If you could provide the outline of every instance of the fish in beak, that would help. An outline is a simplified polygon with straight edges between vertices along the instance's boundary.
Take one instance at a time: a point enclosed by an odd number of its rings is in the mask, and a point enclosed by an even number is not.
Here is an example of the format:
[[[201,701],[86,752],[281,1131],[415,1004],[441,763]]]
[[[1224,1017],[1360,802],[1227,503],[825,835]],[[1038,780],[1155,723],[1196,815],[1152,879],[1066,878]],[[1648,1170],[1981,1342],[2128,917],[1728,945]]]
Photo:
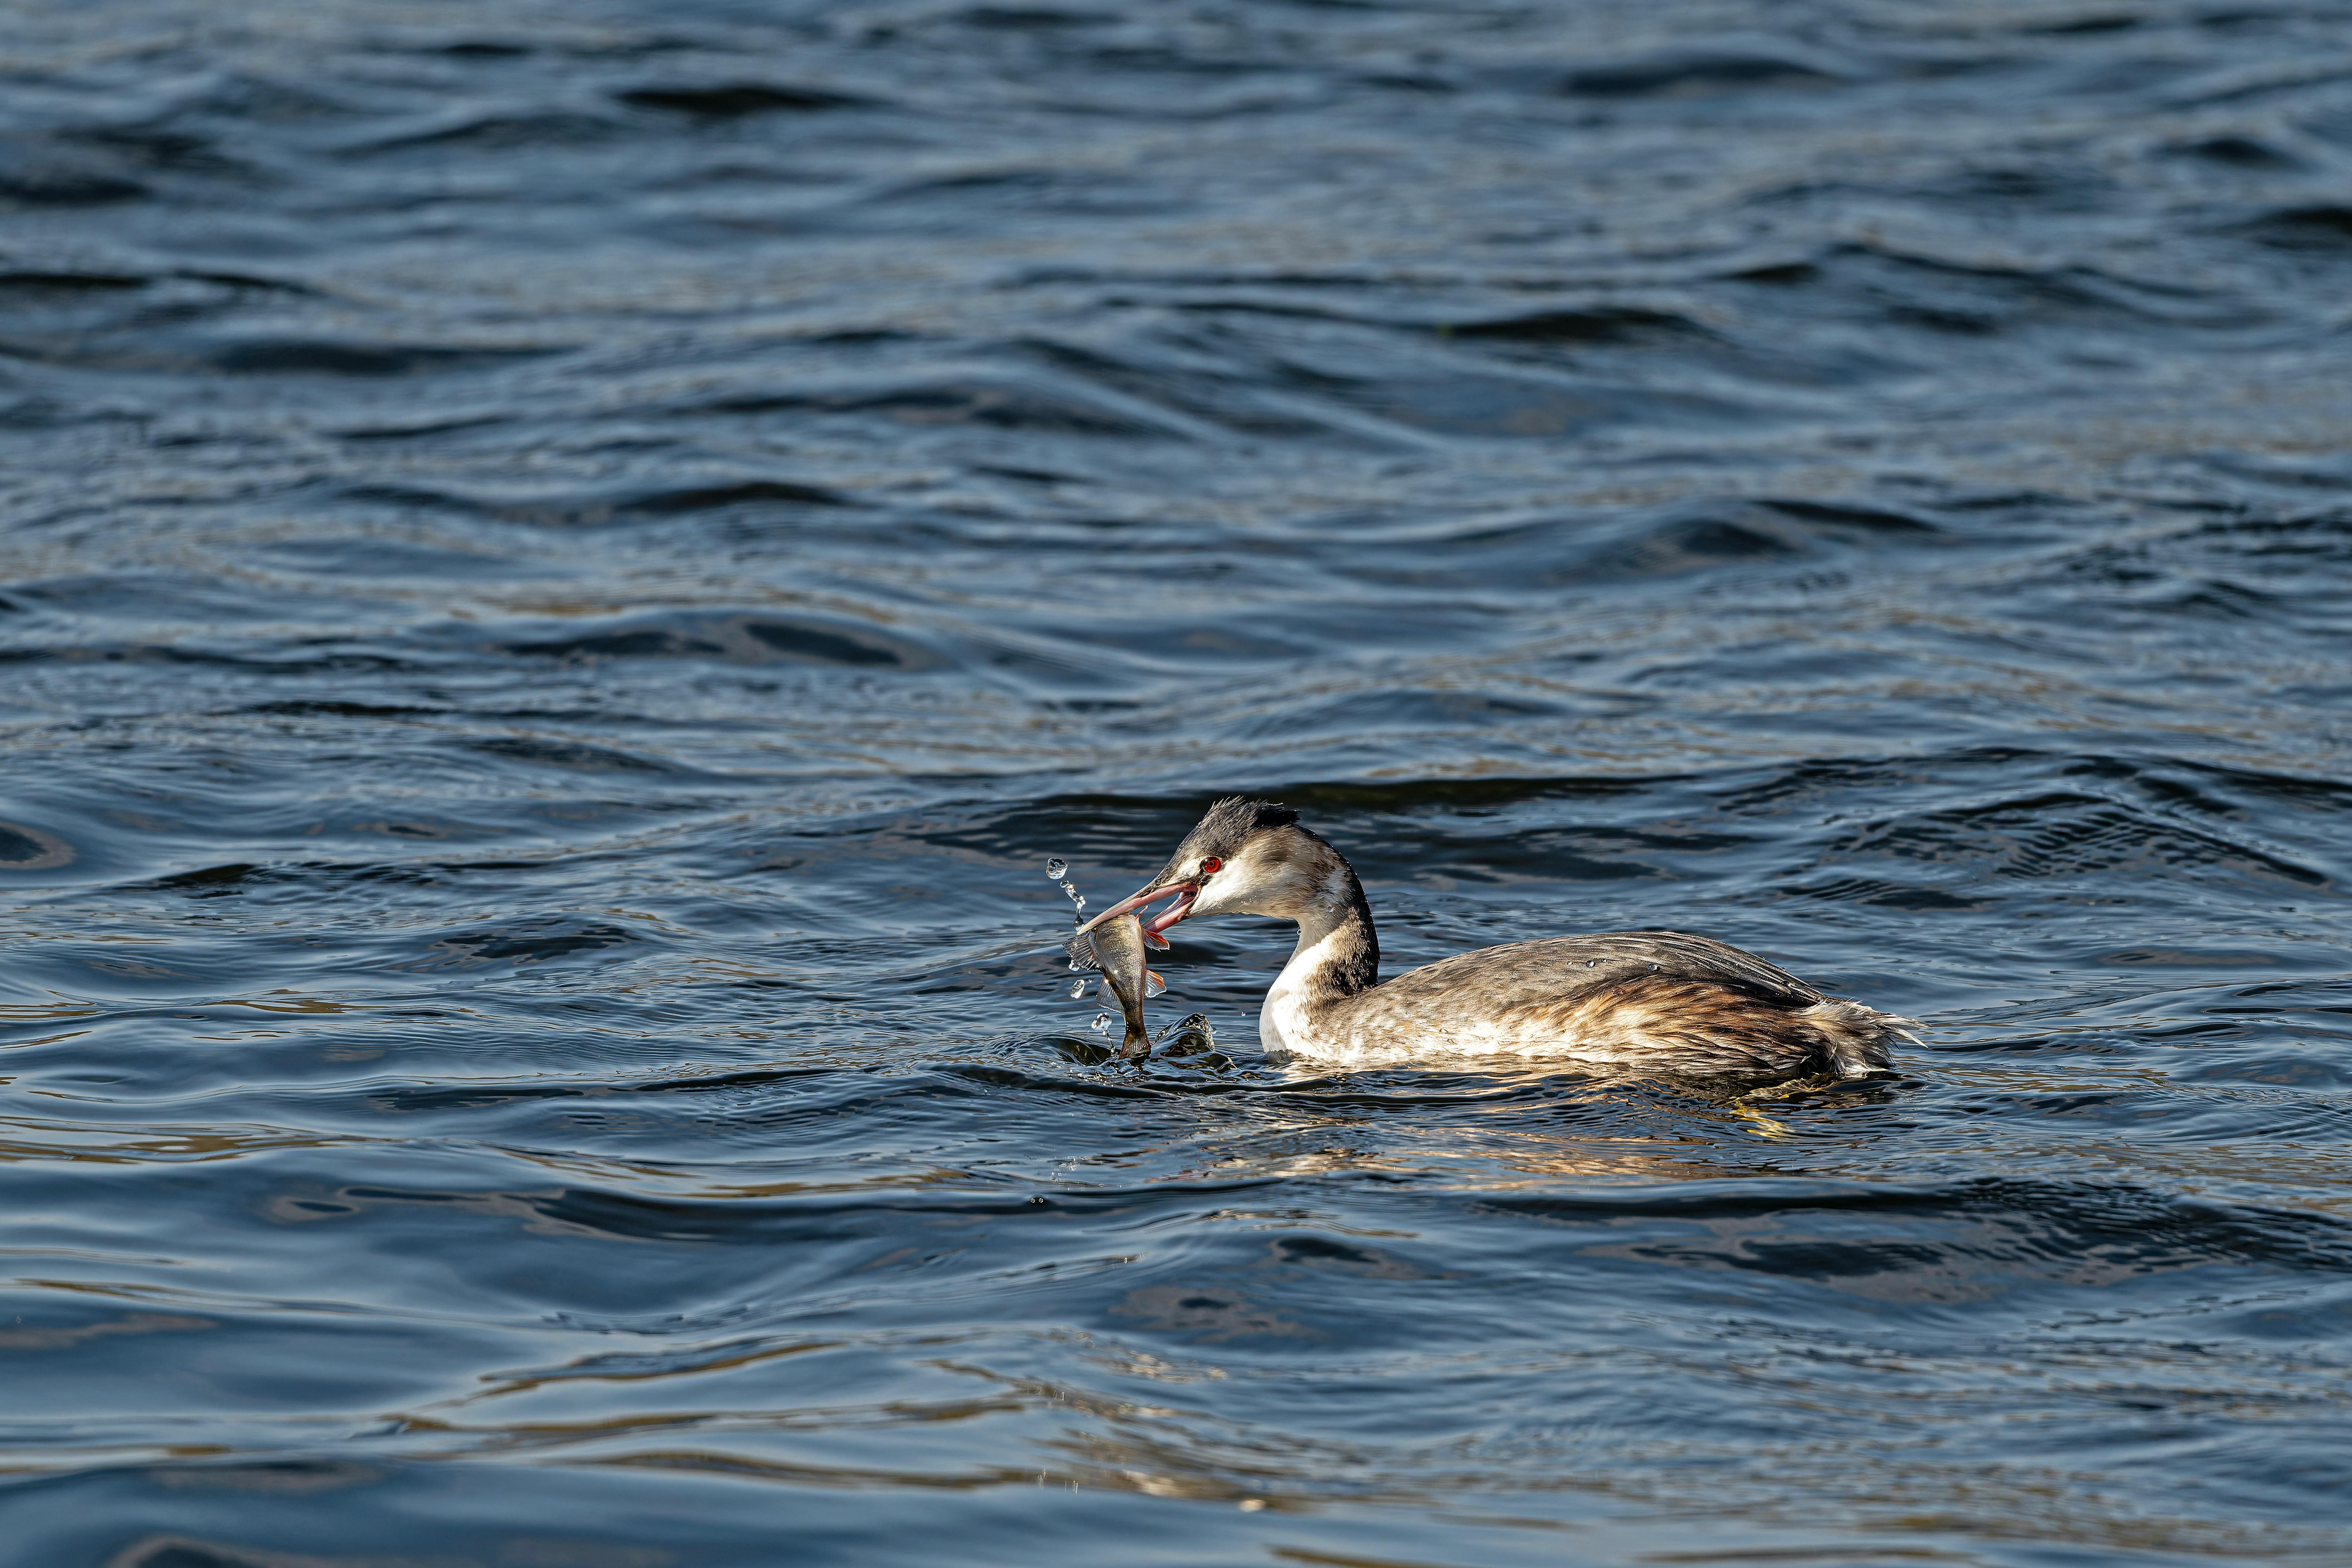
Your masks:
[[[1092,928],[1074,933],[1064,945],[1073,968],[1099,969],[1108,993],[1118,1002],[1127,1026],[1119,1055],[1123,1058],[1148,1057],[1150,1047],[1142,1005],[1145,999],[1164,990],[1164,982],[1146,967],[1146,941],[1139,921],[1131,912],[1107,916]]]

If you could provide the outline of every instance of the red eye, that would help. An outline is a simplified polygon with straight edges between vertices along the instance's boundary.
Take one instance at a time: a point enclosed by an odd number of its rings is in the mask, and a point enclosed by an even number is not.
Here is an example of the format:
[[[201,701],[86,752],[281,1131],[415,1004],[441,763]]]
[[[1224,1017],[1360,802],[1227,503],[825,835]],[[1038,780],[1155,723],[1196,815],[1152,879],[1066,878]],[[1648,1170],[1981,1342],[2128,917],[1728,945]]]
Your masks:
[[[1200,866],[1201,873],[1205,876],[1214,873],[1219,870],[1223,863],[1220,858],[1207,857],[1202,859]]]

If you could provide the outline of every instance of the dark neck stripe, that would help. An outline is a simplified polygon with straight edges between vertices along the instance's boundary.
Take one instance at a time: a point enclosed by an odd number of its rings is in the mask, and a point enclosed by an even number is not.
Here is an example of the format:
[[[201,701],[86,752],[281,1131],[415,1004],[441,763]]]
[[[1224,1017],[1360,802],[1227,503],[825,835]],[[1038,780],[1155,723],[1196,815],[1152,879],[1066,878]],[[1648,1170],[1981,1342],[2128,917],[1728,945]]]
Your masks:
[[[1338,1000],[1360,994],[1377,985],[1380,957],[1379,943],[1370,909],[1356,876],[1342,858],[1348,904],[1339,924],[1328,939],[1327,956],[1304,978],[1307,988],[1321,1001]]]

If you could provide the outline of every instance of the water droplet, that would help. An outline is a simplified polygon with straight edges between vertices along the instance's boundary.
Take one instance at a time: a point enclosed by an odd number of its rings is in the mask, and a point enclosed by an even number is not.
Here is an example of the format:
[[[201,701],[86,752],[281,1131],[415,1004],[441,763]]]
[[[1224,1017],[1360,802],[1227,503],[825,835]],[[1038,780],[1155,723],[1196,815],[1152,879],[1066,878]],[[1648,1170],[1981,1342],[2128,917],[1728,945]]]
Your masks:
[[[1049,879],[1059,880],[1065,876],[1067,868],[1066,862],[1058,858],[1051,858],[1046,861],[1045,873]]]
[[[1097,1013],[1089,1027],[1096,1032],[1107,1032],[1115,1019],[1109,1012]]]
[[[1074,911],[1082,910],[1087,907],[1087,900],[1082,896],[1074,896]]]
[[[1082,978],[1072,983],[1068,994],[1071,999],[1082,999],[1088,994],[1093,985],[1092,978]]]
[[[1081,897],[1072,881],[1063,880],[1059,885],[1064,892],[1074,900],[1080,900]]]
[[[1145,992],[1146,998],[1160,996],[1166,990],[1166,984],[1163,978],[1156,973],[1148,971]]]

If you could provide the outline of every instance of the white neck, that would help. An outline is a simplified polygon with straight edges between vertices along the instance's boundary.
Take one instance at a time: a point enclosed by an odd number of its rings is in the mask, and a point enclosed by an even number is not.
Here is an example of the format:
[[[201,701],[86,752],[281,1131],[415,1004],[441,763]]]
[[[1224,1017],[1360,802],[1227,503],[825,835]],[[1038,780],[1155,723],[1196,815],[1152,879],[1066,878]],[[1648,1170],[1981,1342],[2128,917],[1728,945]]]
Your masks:
[[[1350,910],[1345,907],[1311,909],[1298,922],[1298,938],[1292,954],[1268,990],[1260,1013],[1261,1047],[1269,1050],[1304,1049],[1314,1033],[1314,1005],[1326,1000],[1326,988],[1316,982],[1317,974],[1338,957],[1339,936]]]

